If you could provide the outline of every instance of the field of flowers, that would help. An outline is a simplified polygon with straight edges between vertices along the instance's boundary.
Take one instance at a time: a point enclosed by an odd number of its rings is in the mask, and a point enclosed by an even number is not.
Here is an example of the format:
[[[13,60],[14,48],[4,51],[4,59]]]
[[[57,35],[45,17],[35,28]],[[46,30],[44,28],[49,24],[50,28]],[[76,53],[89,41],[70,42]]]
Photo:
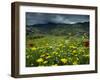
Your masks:
[[[29,40],[27,40],[26,51],[26,65],[27,67],[42,66],[53,66],[68,65],[74,65],[89,64],[89,41],[85,36],[87,35],[85,35],[78,37],[71,37],[69,38],[65,36],[52,36],[48,35],[42,38],[35,39]]]

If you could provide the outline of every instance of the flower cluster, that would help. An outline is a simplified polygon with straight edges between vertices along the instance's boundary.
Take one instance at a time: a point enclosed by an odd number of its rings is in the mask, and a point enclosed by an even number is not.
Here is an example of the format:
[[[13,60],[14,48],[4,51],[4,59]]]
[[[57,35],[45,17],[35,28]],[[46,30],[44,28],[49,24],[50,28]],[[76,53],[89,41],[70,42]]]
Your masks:
[[[81,38],[66,39],[65,37],[56,38],[52,37],[54,38],[45,37],[45,38],[34,40],[34,43],[36,43],[35,46],[31,47],[27,47],[26,50],[26,66],[30,67],[33,66],[52,66],[67,65],[74,65],[89,64],[89,46],[88,48],[85,44],[84,46],[84,42],[83,38],[79,37]]]

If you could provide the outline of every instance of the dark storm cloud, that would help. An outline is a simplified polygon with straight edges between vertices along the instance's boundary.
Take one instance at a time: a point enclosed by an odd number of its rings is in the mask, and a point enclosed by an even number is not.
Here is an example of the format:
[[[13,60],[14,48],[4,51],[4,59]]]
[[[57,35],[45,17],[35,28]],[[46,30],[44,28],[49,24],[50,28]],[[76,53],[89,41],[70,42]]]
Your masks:
[[[60,23],[71,24],[79,22],[88,22],[89,20],[89,16],[87,15],[81,15],[67,14],[55,14],[41,13],[31,13],[27,12],[26,15],[26,24],[29,25],[40,24],[44,24],[50,22],[56,23]]]

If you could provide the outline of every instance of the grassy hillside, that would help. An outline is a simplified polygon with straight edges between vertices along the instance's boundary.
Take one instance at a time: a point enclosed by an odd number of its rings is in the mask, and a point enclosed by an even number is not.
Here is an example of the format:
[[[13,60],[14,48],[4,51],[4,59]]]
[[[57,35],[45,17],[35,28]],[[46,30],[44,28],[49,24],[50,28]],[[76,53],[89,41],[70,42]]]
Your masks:
[[[27,26],[26,31],[28,36],[29,34],[32,35],[39,34],[46,35],[44,34],[48,35],[46,34],[55,35],[67,35],[69,33],[78,34],[86,32],[89,32],[89,22],[85,22],[83,23],[69,24],[58,24],[54,23],[40,24],[33,25]]]
[[[68,24],[63,24],[49,23],[45,24],[27,25],[26,28],[26,65],[27,67],[42,66],[51,66],[68,65],[76,65],[89,64],[89,22],[83,22],[85,23]]]

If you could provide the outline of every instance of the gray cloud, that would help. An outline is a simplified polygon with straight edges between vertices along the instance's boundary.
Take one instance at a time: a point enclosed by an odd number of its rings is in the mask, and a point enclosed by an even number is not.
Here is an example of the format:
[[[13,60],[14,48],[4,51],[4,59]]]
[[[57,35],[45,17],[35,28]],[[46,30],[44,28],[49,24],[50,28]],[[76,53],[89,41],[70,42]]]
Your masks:
[[[29,25],[40,24],[44,24],[49,22],[58,23],[63,23],[67,24],[67,23],[71,24],[79,22],[88,22],[89,20],[89,15],[82,15],[68,14],[56,14],[42,13],[31,13],[27,12],[26,15],[26,24]]]

